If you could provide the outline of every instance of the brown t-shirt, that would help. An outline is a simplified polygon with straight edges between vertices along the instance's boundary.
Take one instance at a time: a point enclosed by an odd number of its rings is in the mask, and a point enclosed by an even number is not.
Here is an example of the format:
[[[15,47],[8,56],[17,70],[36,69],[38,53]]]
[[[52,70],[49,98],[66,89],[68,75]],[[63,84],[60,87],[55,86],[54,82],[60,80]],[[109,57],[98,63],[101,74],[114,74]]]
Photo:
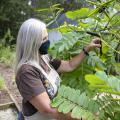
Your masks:
[[[44,88],[44,83],[42,81],[45,79],[42,73],[41,73],[39,69],[31,65],[25,64],[23,65],[22,65],[20,69],[19,69],[17,74],[16,77],[16,83],[20,93],[23,98],[22,105],[23,114],[26,116],[30,116],[37,112],[38,110],[29,102],[32,98],[33,97],[38,95],[44,92],[45,90],[46,92],[45,86]],[[52,60],[50,63],[56,70],[58,69],[61,63],[61,62],[62,61],[54,59],[56,60]]]

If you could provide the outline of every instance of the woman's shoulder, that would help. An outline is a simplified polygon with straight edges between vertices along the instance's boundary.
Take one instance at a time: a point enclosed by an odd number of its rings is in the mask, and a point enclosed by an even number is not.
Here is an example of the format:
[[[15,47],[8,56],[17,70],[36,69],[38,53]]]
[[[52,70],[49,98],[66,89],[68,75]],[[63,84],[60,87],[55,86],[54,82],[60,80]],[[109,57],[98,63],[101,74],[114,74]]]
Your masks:
[[[45,90],[45,89],[43,85],[41,77],[37,71],[37,70],[34,66],[27,64],[25,64],[21,66],[17,74],[16,79],[16,84],[19,91],[25,101],[25,102],[30,100],[34,97],[32,96],[37,96],[39,94],[46,91]]]
[[[27,64],[23,64],[19,69],[16,76],[19,76],[24,74],[28,74],[37,75],[35,76],[40,75],[40,71],[37,69],[39,68],[37,68],[32,65]]]

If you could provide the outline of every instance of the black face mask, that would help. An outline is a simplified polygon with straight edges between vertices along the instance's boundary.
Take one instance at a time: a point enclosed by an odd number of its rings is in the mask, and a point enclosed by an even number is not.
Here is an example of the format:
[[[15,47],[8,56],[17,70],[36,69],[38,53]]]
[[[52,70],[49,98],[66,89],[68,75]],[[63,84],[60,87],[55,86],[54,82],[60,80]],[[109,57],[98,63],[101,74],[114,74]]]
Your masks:
[[[45,55],[43,54],[48,54],[48,50],[50,45],[50,40],[45,41],[47,42],[42,43],[42,44],[39,49],[40,54]]]

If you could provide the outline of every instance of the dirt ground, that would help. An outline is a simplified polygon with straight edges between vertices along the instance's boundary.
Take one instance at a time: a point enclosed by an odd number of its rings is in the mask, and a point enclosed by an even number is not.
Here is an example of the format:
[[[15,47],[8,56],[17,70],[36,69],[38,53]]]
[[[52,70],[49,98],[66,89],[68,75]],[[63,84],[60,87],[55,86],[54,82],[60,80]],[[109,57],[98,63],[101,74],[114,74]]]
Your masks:
[[[14,75],[15,77],[14,72],[12,68],[4,67],[4,65],[0,64],[0,75],[4,78],[6,86],[10,92],[13,97],[19,105],[21,108],[21,103],[22,99],[20,94],[18,90],[16,85]],[[11,102],[11,100],[9,96],[9,95],[6,90],[1,90],[0,93],[0,104],[4,104],[10,102]]]

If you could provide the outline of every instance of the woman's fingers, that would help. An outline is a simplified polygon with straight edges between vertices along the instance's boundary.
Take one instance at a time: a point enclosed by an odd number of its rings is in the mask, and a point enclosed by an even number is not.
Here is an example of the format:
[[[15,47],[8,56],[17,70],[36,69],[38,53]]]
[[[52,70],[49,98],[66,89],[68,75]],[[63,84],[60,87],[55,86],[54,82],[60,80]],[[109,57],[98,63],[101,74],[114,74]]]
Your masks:
[[[100,48],[101,46],[101,44],[94,44],[93,47],[97,47]]]
[[[88,45],[90,51],[91,50],[94,48],[101,48],[102,44],[101,46],[101,42],[100,38],[96,37],[97,38],[92,39],[91,43]]]
[[[100,44],[101,42],[100,38],[95,38],[91,41],[96,44]]]
[[[101,46],[101,42],[100,38],[96,37],[98,38],[94,38],[91,43],[91,44],[93,48],[97,47],[100,48]]]

